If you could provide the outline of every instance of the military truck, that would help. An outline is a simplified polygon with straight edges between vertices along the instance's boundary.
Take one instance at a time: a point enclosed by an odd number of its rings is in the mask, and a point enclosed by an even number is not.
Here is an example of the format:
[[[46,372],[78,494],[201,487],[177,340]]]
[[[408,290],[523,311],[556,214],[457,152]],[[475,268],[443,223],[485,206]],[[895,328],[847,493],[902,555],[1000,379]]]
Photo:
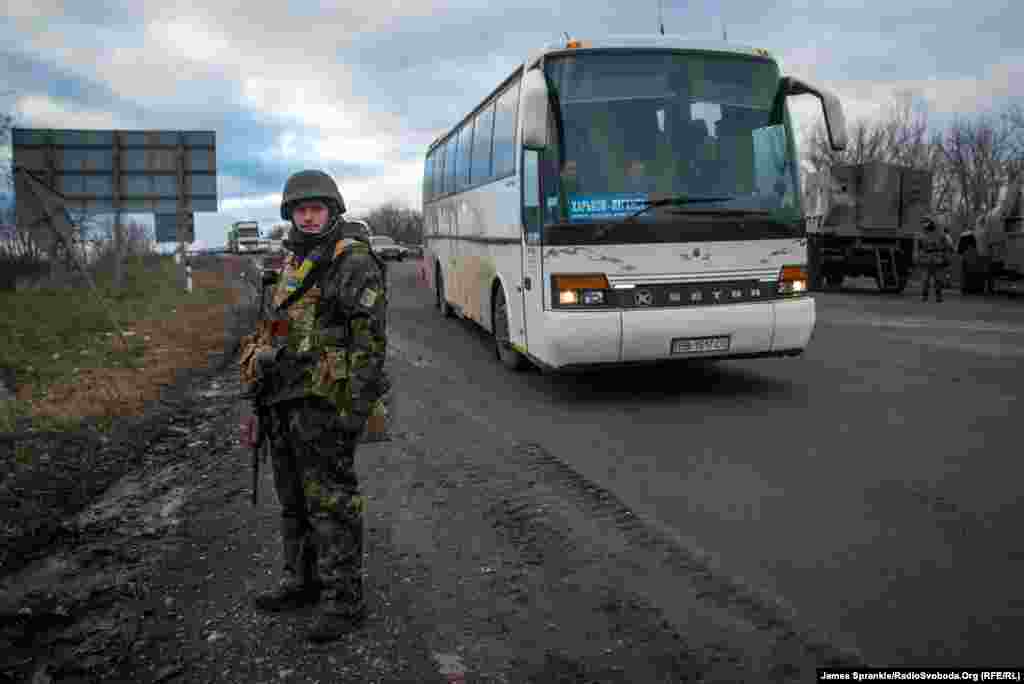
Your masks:
[[[1024,218],[1024,176],[1002,189],[1000,200],[992,210],[978,219],[974,229],[962,232],[957,241],[957,252],[960,256],[961,270],[961,291],[965,294],[993,292],[1001,288],[1019,290],[1024,286]]]
[[[235,242],[238,253],[258,253],[262,251],[259,227],[257,221],[251,220],[235,222],[232,226],[232,231],[235,236]]]
[[[881,162],[836,165],[830,171],[811,175],[806,179],[809,288],[813,290],[840,287],[846,277],[872,277],[882,292],[899,293],[905,289],[913,267],[915,238],[920,228],[921,219],[931,208],[932,174],[928,171]]]

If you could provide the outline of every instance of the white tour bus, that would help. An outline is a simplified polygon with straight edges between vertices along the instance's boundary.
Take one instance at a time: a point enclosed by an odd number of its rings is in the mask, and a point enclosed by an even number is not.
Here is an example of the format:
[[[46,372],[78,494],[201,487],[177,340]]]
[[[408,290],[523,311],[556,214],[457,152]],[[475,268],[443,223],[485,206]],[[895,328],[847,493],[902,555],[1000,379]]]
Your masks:
[[[808,344],[815,322],[815,304],[806,291],[806,244],[797,161],[786,97],[806,93],[821,99],[832,147],[839,150],[847,143],[842,107],[833,95],[792,77],[781,77],[775,60],[764,50],[657,35],[549,46],[530,58],[452,129],[429,147],[425,161],[424,202],[427,278],[442,313],[466,316],[494,334],[497,357],[514,369],[528,359],[547,371],[687,358],[732,358],[799,355]]]

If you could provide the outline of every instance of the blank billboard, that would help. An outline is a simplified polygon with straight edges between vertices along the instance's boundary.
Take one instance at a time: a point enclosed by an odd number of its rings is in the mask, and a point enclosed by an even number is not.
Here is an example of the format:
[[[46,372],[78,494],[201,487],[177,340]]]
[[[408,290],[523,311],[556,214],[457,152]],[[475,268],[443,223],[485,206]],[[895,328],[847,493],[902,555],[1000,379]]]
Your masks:
[[[216,154],[216,137],[214,131],[97,131],[15,128],[12,132],[13,162],[45,180],[49,186],[61,193],[69,209],[93,213],[114,211],[172,213],[180,208],[190,212],[217,211]]]

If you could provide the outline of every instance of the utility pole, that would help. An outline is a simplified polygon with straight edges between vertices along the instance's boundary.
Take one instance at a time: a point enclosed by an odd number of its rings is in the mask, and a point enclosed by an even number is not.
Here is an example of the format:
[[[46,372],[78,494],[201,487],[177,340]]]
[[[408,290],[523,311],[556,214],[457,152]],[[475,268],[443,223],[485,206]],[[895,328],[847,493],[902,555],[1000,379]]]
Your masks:
[[[658,0],[658,14],[660,34],[663,35],[665,34],[664,27],[662,11],[662,0]]]

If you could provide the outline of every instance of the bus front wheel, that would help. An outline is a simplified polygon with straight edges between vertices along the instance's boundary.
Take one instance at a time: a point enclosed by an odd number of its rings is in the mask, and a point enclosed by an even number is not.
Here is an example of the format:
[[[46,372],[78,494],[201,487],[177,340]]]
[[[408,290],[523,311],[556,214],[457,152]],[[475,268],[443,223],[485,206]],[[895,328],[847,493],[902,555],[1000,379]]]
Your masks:
[[[502,288],[500,286],[496,289],[492,309],[492,327],[494,334],[496,356],[505,366],[514,371],[521,370],[525,365],[525,360],[521,354],[512,348],[510,341],[508,309]]]

